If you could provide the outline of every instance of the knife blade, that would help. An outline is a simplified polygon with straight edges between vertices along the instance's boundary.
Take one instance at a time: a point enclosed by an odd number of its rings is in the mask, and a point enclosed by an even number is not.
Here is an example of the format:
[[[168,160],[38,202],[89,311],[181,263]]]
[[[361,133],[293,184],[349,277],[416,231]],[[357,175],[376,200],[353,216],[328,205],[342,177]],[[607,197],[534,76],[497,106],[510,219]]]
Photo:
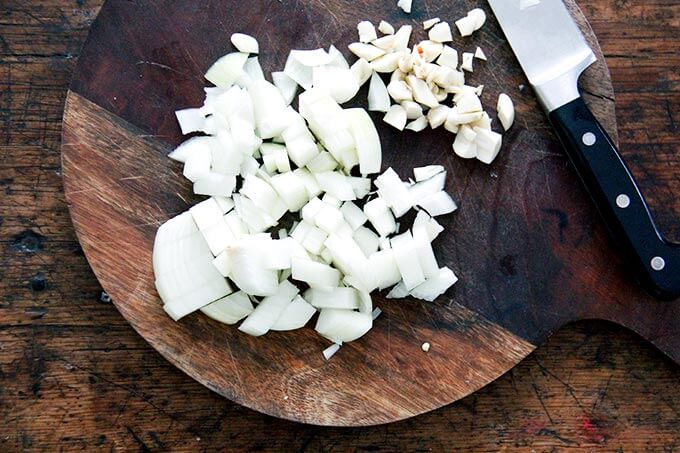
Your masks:
[[[578,89],[578,80],[583,71],[594,62],[596,58],[562,0],[543,0],[525,9],[521,0],[488,0],[491,7],[519,62],[544,109],[569,158],[599,211],[615,244],[641,284],[653,295],[662,299],[674,299],[680,297],[680,246],[663,238],[652,217],[648,206],[631,173],[614,144],[582,99]]]

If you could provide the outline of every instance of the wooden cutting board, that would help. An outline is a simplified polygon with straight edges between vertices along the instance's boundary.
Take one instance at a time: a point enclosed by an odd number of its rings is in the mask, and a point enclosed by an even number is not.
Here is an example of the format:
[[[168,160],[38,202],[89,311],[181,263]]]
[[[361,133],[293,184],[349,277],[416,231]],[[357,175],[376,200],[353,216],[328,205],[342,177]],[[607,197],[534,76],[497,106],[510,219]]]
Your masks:
[[[564,323],[583,318],[606,318],[635,330],[675,360],[680,360],[680,303],[656,302],[637,287],[607,238],[603,226],[548,125],[493,15],[473,38],[455,38],[454,47],[468,52],[480,44],[490,61],[476,62],[469,84],[485,83],[483,103],[493,113],[498,93],[507,91],[517,104],[517,123],[504,137],[504,150],[491,166],[454,157],[451,150],[452,135],[440,129],[416,134],[395,132],[374,116],[383,142],[384,164],[407,176],[413,167],[438,162],[449,169],[447,187],[461,207],[455,214],[441,218],[447,230],[435,243],[439,261],[455,270],[461,281],[434,303],[376,297],[374,303],[384,311],[371,332],[359,341],[348,344],[328,363],[320,353],[329,344],[310,329],[253,338],[196,313],[176,324],[165,314],[154,288],[151,261],[152,243],[158,225],[197,202],[181,173],[181,166],[165,157],[182,140],[172,112],[177,109],[201,104],[205,82],[201,76],[215,59],[231,50],[229,34],[241,30],[259,38],[265,72],[281,69],[290,48],[313,48],[333,43],[342,50],[355,39],[358,21],[386,19],[395,25],[413,24],[418,38],[425,38],[421,21],[436,16],[452,22],[479,4],[471,1],[415,1],[412,15],[405,15],[390,1],[286,0],[179,2],[172,1],[136,2],[109,0],[94,24],[74,77],[65,108],[62,153],[65,191],[76,231],[92,268],[124,317],[163,356],[207,387],[241,404],[278,417],[324,425],[367,425],[395,421],[435,409],[468,395],[509,370]],[[614,139],[616,135],[613,93],[609,74],[594,34],[572,0],[566,1],[600,60],[588,70],[581,83],[588,102]],[[428,354],[420,349],[425,341],[433,345]]]

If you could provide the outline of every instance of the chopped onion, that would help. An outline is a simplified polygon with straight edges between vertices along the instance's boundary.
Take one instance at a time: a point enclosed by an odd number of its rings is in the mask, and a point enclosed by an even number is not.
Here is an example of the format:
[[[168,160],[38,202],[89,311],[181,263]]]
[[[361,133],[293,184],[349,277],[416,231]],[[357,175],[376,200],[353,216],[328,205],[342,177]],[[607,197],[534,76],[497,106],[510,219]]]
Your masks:
[[[273,325],[271,327],[271,331],[287,331],[299,329],[306,325],[316,312],[316,309],[300,296],[298,294],[284,310]]]
[[[365,204],[364,208],[364,212],[366,216],[380,236],[387,236],[396,231],[396,222],[394,217],[384,199],[378,197]]]
[[[286,62],[285,67],[283,72],[289,77],[306,90],[312,88],[312,68],[301,63],[295,58],[295,54],[291,51]]]
[[[327,348],[323,350],[323,355],[324,357],[327,361],[331,359],[339,350],[341,346],[341,345],[337,343],[333,343],[332,345]]]
[[[237,49],[240,52],[252,54],[259,54],[259,46],[257,40],[251,36],[245,34],[239,33],[235,33],[231,35],[231,42]]]
[[[456,210],[457,206],[449,194],[444,191],[441,191],[419,200],[418,205],[427,211],[433,217],[450,213]]]
[[[332,66],[341,68],[345,69],[349,69],[350,67],[347,61],[342,53],[332,44],[329,48],[328,53],[332,59],[328,64],[328,66]]]
[[[326,65],[313,68],[313,86],[317,88],[321,88],[325,90],[339,103],[344,103],[352,99],[359,91],[360,85],[354,77],[350,69],[343,68],[334,66]]]
[[[204,148],[210,153],[212,148],[211,144],[214,139],[213,137],[193,137],[180,145],[167,156],[170,158],[179,162],[185,163],[188,157],[199,149]]]
[[[243,72],[243,68],[248,58],[248,54],[239,52],[228,54],[216,61],[205,74],[206,79],[218,87],[226,89],[230,88]]]
[[[414,221],[412,229],[415,235],[417,230],[421,230],[425,231],[430,241],[434,241],[436,238],[444,229],[436,220],[425,212],[421,210],[418,213]]]
[[[411,195],[407,188],[394,170],[390,167],[381,175],[375,180],[375,184],[378,189],[378,194],[392,210],[396,218],[399,218],[411,209],[413,205]]]
[[[298,288],[293,285],[289,281],[284,281],[278,286],[273,294],[263,299],[254,310],[243,322],[239,327],[239,330],[253,336],[260,336],[266,334],[285,310],[291,303],[293,299],[299,292]]]
[[[345,309],[355,310],[359,308],[359,296],[358,292],[355,288],[343,287],[337,287],[330,290],[323,290],[310,288],[305,294],[305,296],[311,305],[320,309],[326,308]]]
[[[366,314],[350,310],[328,309],[322,309],[319,315],[315,329],[318,333],[336,343],[353,341],[361,337],[371,329],[373,321],[371,313]]]
[[[348,181],[346,176],[338,172],[323,172],[315,175],[320,187],[324,191],[343,201],[347,201],[357,199],[351,184]]]
[[[421,116],[410,122],[406,125],[405,129],[410,130],[415,132],[419,132],[424,130],[427,128],[428,124],[428,120],[426,116]]]
[[[371,77],[369,86],[368,99],[369,111],[375,111],[388,112],[390,109],[390,99],[388,91],[384,83],[378,73],[374,72]]]
[[[204,130],[206,118],[202,108],[189,108],[187,109],[179,110],[175,112],[176,117],[182,133],[184,135],[194,132],[201,132]]]
[[[209,317],[217,321],[225,324],[232,325],[238,322],[252,313],[254,308],[247,294],[242,291],[237,292],[218,300],[200,309],[205,314]]]
[[[281,198],[286,205],[289,211],[295,212],[301,209],[308,201],[308,196],[304,183],[298,175],[292,172],[282,173],[283,174],[274,175],[271,179],[271,185]]]
[[[379,237],[374,232],[369,229],[362,226],[354,231],[353,238],[364,254],[365,256],[369,256],[378,250],[379,246]]]
[[[393,237],[390,241],[396,262],[403,280],[405,287],[409,290],[417,286],[425,281],[425,277],[419,259],[414,259],[418,254],[417,243],[413,238],[410,232],[408,231],[400,235]]]
[[[436,275],[428,279],[423,283],[410,291],[411,296],[428,301],[432,301],[445,292],[450,287],[459,280],[449,268],[445,267],[440,269]]]
[[[373,72],[373,69],[368,61],[364,58],[359,58],[351,67],[350,69],[353,75],[359,86],[363,86],[370,78]]]
[[[290,105],[295,97],[297,91],[298,83],[290,77],[284,72],[272,72],[271,74],[274,85],[278,88],[286,104],[286,105]]]
[[[348,223],[354,231],[365,224],[368,219],[364,213],[356,204],[351,201],[347,201],[341,206],[340,210],[344,218]]]
[[[306,282],[310,287],[329,290],[338,286],[340,281],[341,275],[339,271],[327,265],[315,262],[310,260],[298,258],[292,258],[292,279]]]
[[[366,111],[360,108],[344,110],[344,113],[355,142],[359,163],[359,171],[364,175],[380,172],[382,158],[380,138],[372,120]]]
[[[445,171],[444,167],[440,165],[431,165],[423,167],[418,167],[413,169],[414,177],[416,182],[421,182],[429,179]]]

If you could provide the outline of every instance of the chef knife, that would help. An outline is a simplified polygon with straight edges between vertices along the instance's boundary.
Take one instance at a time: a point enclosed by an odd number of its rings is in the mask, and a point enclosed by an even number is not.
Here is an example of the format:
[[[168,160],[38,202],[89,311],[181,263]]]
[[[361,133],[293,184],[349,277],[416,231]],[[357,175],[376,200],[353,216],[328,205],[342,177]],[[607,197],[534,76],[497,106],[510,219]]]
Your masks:
[[[601,214],[613,239],[643,286],[656,297],[663,299],[674,299],[680,296],[680,245],[665,240],[656,226],[645,201],[632,175],[612,141],[585,104],[578,91],[578,80],[581,73],[597,59],[579,29],[561,0],[543,0],[527,8],[523,0],[488,0],[492,9],[539,100],[546,111],[550,121],[586,188]]]

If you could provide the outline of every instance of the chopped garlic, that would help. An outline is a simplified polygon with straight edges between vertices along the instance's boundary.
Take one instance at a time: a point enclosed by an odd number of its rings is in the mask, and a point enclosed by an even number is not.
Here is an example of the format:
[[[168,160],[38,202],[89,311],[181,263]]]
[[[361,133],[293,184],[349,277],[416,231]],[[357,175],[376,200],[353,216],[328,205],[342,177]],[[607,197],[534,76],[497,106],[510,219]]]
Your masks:
[[[452,41],[453,39],[451,31],[450,26],[447,22],[442,22],[433,26],[429,31],[428,35],[430,40],[441,43],[448,42]]]
[[[389,73],[394,71],[398,69],[398,65],[399,61],[404,54],[401,52],[393,52],[379,57],[374,60],[370,62],[371,66],[376,72],[385,73]]]
[[[444,45],[442,49],[441,53],[438,59],[437,58],[437,63],[442,66],[446,66],[454,69],[458,69],[458,52],[454,49],[448,46]]]
[[[259,54],[259,46],[257,40],[252,36],[241,33],[234,33],[231,37],[231,42],[238,50],[240,52],[252,54]]]
[[[462,60],[461,69],[462,69],[469,72],[473,72],[473,61],[474,53],[464,52],[462,56]]]
[[[394,127],[399,130],[402,130],[406,127],[407,117],[405,109],[400,105],[393,105],[390,109],[386,114],[383,119],[386,123]]]
[[[428,352],[429,351],[431,346],[429,342],[424,342],[421,347],[424,352]]]
[[[381,21],[378,28],[380,32],[386,35],[391,35],[395,33],[395,30],[393,26],[387,22],[383,20],[384,21]]]
[[[502,144],[502,136],[495,132],[477,127],[473,129],[477,133],[475,142],[477,146],[477,159],[487,164],[491,164],[498,154]]]
[[[377,35],[376,30],[373,24],[369,21],[361,21],[357,26],[359,37],[360,42],[365,43],[369,43],[377,39]]]
[[[477,47],[474,56],[476,58],[485,61],[487,61],[487,58],[484,52],[483,51],[480,47]]]
[[[405,129],[410,130],[415,132],[419,132],[425,129],[428,125],[428,120],[426,116],[420,116],[406,125]]]
[[[386,51],[371,44],[357,42],[349,45],[348,47],[350,51],[360,58],[363,58],[370,62],[386,54]]]
[[[352,65],[350,69],[360,87],[363,86],[370,78],[373,72],[373,68],[371,67],[369,62],[365,58],[360,58]]]
[[[511,99],[507,94],[501,93],[499,96],[497,106],[497,112],[499,120],[506,131],[513,125],[515,116],[515,111],[513,103]]]
[[[405,13],[410,14],[412,9],[412,0],[398,0],[397,6],[402,9]]]
[[[423,110],[421,105],[416,102],[410,100],[406,100],[400,103],[405,110],[407,115],[407,120],[414,120],[419,118],[423,116]]]
[[[414,99],[418,102],[430,108],[436,107],[439,103],[428,86],[426,82],[412,75],[407,77],[407,84],[411,87],[413,94]]]
[[[400,59],[398,64],[399,66],[399,70],[404,73],[408,73],[409,72],[413,69],[414,59],[412,54],[404,54]]]
[[[461,36],[464,37],[472,35],[475,30],[476,19],[474,17],[466,16],[456,21],[455,24],[458,29]]]
[[[423,22],[423,26],[425,30],[428,30],[438,23],[441,22],[440,18],[436,17],[435,18],[429,19]]]
[[[486,13],[480,8],[476,8],[467,13],[469,17],[473,17],[475,20],[475,25],[474,30],[476,31],[480,29],[484,24],[486,20]]]
[[[388,52],[393,50],[395,46],[396,37],[392,34],[393,35],[388,35],[378,38],[370,43],[373,45]]]
[[[444,124],[447,118],[448,114],[451,109],[450,107],[444,105],[440,105],[436,107],[429,110],[427,117],[429,124],[432,129],[435,129],[439,127]]]
[[[409,87],[404,81],[397,80],[390,82],[387,86],[387,90],[390,95],[396,102],[409,101],[413,101],[413,96]]]

